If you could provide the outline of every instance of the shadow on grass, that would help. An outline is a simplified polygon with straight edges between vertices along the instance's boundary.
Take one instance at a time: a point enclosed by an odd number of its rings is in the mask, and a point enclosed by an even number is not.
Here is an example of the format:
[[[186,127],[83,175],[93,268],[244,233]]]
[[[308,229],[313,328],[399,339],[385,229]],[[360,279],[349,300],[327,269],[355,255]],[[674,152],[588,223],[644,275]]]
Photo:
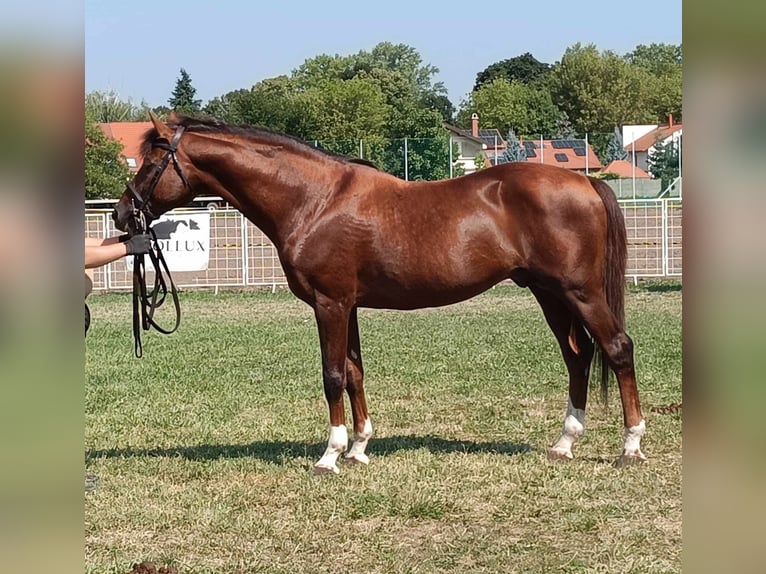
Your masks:
[[[211,460],[250,457],[273,463],[282,463],[287,459],[303,456],[318,458],[324,451],[326,443],[314,443],[290,441],[260,441],[254,443],[238,445],[204,445],[163,448],[134,448],[90,450],[85,452],[86,461],[103,458],[154,457],[179,457],[189,460]],[[506,455],[522,454],[535,450],[528,444],[518,444],[503,442],[483,442],[452,440],[429,436],[399,436],[373,439],[368,448],[368,453],[377,456],[385,456],[399,452],[425,449],[433,453],[490,453]]]

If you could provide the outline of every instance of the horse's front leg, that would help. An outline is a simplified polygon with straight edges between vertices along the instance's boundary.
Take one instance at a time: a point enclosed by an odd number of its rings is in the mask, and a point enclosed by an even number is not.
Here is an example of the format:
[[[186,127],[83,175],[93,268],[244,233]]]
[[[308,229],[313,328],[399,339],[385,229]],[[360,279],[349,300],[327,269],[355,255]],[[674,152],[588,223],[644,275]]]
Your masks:
[[[339,469],[336,463],[338,458],[348,448],[348,438],[345,422],[343,395],[347,383],[346,362],[350,308],[342,303],[322,297],[318,297],[314,307],[318,327],[322,360],[324,393],[329,407],[330,431],[327,447],[324,454],[313,467],[316,474],[339,473]]]
[[[352,411],[354,430],[354,440],[345,460],[350,463],[368,464],[369,459],[365,452],[369,440],[373,431],[367,409],[366,400],[363,383],[364,372],[362,362],[357,315],[357,310],[355,307],[350,314],[348,334],[348,348],[346,365],[347,385],[347,390],[349,397]]]

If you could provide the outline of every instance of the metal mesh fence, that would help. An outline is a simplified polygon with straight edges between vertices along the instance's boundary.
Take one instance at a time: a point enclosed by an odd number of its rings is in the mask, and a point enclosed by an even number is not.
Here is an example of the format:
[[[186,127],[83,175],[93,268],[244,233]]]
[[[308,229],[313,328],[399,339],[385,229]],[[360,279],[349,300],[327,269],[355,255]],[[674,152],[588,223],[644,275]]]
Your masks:
[[[663,202],[653,201],[649,202],[621,202],[625,219],[628,244],[628,251],[627,274],[634,277],[647,276],[663,276]]]
[[[667,266],[664,274],[670,276],[682,276],[682,200],[669,200],[665,202],[666,210],[665,214],[666,228],[666,256]]]

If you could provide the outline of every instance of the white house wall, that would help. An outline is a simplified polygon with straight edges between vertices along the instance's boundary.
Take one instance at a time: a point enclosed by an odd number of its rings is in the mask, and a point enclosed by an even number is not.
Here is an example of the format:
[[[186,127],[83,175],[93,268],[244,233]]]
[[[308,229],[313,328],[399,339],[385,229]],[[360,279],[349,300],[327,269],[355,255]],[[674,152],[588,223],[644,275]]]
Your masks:
[[[462,167],[466,174],[475,171],[475,157],[481,153],[482,153],[482,145],[470,140],[454,138],[454,141],[458,142],[459,154],[456,163]]]
[[[652,125],[627,125],[622,127],[622,132],[623,146],[626,147],[643,136],[656,129],[658,127],[657,123]]]

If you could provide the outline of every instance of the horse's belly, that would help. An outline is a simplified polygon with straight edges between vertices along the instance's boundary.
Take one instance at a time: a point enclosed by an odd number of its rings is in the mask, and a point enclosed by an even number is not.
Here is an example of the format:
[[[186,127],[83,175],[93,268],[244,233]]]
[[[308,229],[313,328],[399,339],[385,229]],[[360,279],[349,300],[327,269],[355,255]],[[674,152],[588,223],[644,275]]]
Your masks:
[[[468,299],[481,293],[508,277],[508,269],[493,269],[492,272],[479,273],[472,275],[436,273],[430,275],[414,273],[378,276],[375,280],[361,284],[359,305],[364,307],[402,309],[411,309],[449,305]]]

